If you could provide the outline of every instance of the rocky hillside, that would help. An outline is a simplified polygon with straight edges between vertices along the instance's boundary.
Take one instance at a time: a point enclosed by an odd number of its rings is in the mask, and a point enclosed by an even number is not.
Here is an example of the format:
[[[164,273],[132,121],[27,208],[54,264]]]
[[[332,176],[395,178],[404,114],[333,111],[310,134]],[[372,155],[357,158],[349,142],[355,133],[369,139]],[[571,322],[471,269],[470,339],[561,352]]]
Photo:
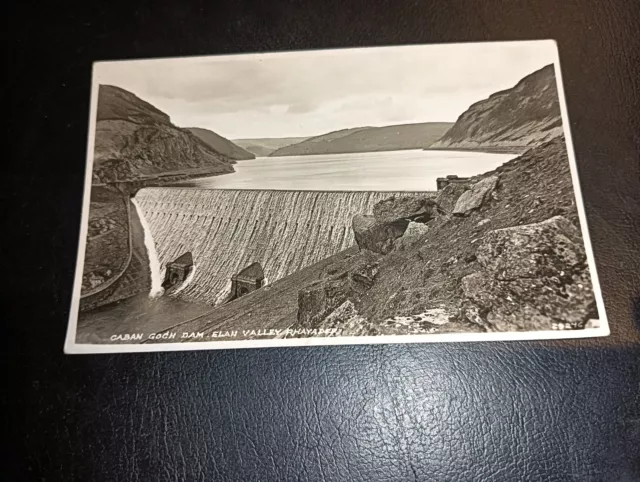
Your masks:
[[[414,124],[395,125],[380,127],[363,127],[341,130],[310,138],[302,142],[285,147],[272,152],[269,156],[281,156],[367,152],[386,151],[408,149],[421,149],[430,146],[432,142],[440,138],[452,125],[451,123],[418,123]]]
[[[254,154],[259,157],[266,157],[277,149],[293,144],[301,142],[307,139],[307,137],[290,137],[286,138],[262,138],[240,139],[234,139],[233,142],[237,145]]]
[[[556,79],[553,65],[549,65],[525,77],[512,88],[493,94],[487,99],[478,102],[469,107],[457,120],[453,127],[441,138],[430,146],[431,148],[493,150],[508,150],[523,151],[536,144],[547,141],[563,133]]]
[[[269,156],[283,156],[294,155],[317,154],[326,153],[326,146],[331,145],[341,139],[359,131],[368,129],[371,127],[359,127],[355,128],[343,129],[312,137],[300,142],[291,144],[273,151]]]
[[[148,178],[167,173],[187,173],[195,170],[202,174],[214,175],[233,172],[232,161],[222,154],[216,151],[187,130],[178,128],[171,123],[169,116],[130,92],[115,86],[101,85],[99,89],[95,137],[93,176],[93,183],[101,183],[117,180],[131,180]]]
[[[371,213],[354,216],[352,227],[359,250],[351,248],[310,266],[214,311],[208,316],[181,327],[185,331],[215,331],[223,329],[277,329],[280,336],[323,336],[337,329],[344,335],[395,335],[464,332],[528,331],[585,328],[596,324],[598,316],[576,209],[564,138],[558,137],[506,163],[494,171],[470,179],[469,184],[448,185],[434,198],[416,194],[409,196],[397,194],[377,203]]]
[[[255,159],[255,155],[216,133],[210,130],[201,128],[187,128],[186,130],[190,131],[216,151],[233,160],[246,160]]]
[[[472,331],[523,331],[584,328],[588,321],[598,317],[576,210],[564,138],[559,137],[524,154],[493,171],[471,179],[468,185],[450,185],[440,192],[433,205],[409,203],[401,198],[385,201],[390,205],[381,211],[375,208],[370,227],[356,234],[361,250],[362,266],[356,271],[348,270],[341,277],[329,276],[302,289],[299,294],[298,324],[325,328],[336,325],[338,319],[348,318],[353,334],[394,334]],[[420,222],[410,221],[402,234],[396,225],[418,214],[422,217]]]

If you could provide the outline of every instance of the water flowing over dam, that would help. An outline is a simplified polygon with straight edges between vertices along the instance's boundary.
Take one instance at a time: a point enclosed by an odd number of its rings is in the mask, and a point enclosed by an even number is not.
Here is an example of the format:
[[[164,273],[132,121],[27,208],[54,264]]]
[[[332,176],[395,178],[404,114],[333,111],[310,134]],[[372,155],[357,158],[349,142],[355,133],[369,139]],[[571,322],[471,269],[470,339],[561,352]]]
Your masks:
[[[370,192],[219,190],[184,188],[144,188],[137,193],[136,198],[156,247],[161,268],[187,251],[192,253],[198,267],[189,283],[176,296],[186,300],[217,304],[224,300],[230,290],[230,277],[257,260],[262,266],[266,277],[272,282],[356,244],[350,224],[354,215],[371,213],[376,202],[397,195],[426,194],[403,192]]]
[[[149,260],[149,267],[151,278],[151,288],[149,296],[153,298],[159,297],[163,294],[162,281],[162,275],[163,271],[158,256],[152,233],[144,215],[141,211],[140,207],[136,199],[132,199],[132,203],[136,210],[140,219],[144,234],[144,242]]]

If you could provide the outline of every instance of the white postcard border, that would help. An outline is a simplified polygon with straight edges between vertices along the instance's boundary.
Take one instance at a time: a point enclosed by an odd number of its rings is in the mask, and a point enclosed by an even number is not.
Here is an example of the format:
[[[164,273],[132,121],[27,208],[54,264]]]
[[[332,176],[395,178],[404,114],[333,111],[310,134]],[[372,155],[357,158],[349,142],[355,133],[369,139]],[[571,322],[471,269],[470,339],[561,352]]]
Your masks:
[[[92,70],[91,93],[84,193],[73,291],[68,325],[63,353],[74,354],[123,353],[252,348],[310,346],[415,343],[549,340],[586,338],[608,336],[610,331],[591,243],[577,169],[556,40],[544,40],[485,42],[473,42],[477,44],[495,44],[534,42],[552,49],[561,114],[577,210],[599,317],[599,327],[580,330],[571,330],[488,333],[441,333],[421,335],[398,335],[319,337],[283,339],[276,339],[136,344],[86,344],[76,343],[76,337],[88,225],[91,193],[98,95],[98,89],[95,65],[100,62],[94,62]],[[370,49],[420,48],[426,45],[396,46],[262,53],[216,56],[198,56],[202,58],[243,58],[290,55],[325,55],[337,52]],[[122,62],[165,59],[167,58],[126,60]],[[450,46],[456,43],[431,44],[435,46]],[[199,57],[180,57],[193,59]]]

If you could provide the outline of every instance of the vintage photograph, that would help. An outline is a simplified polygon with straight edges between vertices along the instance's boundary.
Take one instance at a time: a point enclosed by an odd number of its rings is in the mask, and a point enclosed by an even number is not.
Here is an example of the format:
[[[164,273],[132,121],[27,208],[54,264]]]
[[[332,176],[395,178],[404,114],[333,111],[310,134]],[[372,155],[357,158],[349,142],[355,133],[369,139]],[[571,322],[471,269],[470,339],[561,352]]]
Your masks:
[[[85,353],[340,344],[543,339],[605,336],[609,334],[582,202],[555,41],[543,40],[426,45],[99,62],[94,63],[85,192],[77,268],[65,353]]]

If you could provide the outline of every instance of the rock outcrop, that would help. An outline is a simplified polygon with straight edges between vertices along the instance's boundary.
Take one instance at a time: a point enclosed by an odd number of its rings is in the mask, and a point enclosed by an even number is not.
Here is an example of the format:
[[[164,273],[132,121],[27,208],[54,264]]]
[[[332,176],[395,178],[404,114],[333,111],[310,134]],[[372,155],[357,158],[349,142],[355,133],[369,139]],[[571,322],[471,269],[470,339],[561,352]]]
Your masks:
[[[377,221],[382,222],[391,222],[399,219],[403,219],[425,223],[437,215],[437,204],[432,195],[414,196],[394,196],[379,202],[373,207],[373,214]]]
[[[595,301],[587,267],[585,250],[578,230],[563,216],[555,216],[543,222],[490,231],[483,238],[477,249],[477,259],[482,269],[463,278],[461,284],[466,300],[463,310],[472,321],[485,325],[492,331],[523,331],[582,328],[590,318],[596,317]]]
[[[364,256],[361,263],[349,270],[318,281],[299,291],[298,296],[298,323],[304,327],[315,327],[335,310],[342,306],[343,310],[348,308],[348,304],[358,300],[360,296],[372,286],[378,271],[378,264],[375,255],[369,254]],[[355,317],[355,312],[349,315]]]
[[[353,233],[358,247],[362,250],[368,250],[376,253],[385,254],[389,253],[393,248],[395,240],[403,235],[410,221],[403,219],[399,219],[387,222],[383,221],[378,221],[374,216],[368,215],[357,215],[353,217],[352,225]]]
[[[360,127],[330,132],[319,136],[312,137],[304,141],[275,150],[269,156],[282,156],[365,152],[386,151],[408,149],[422,149],[430,146],[433,142],[441,137],[453,124],[444,122],[432,122],[378,127]]]
[[[468,184],[446,186],[435,198],[437,215],[425,224],[412,222],[379,260],[379,271],[374,284],[355,304],[356,311],[374,327],[386,326],[386,320],[404,319],[439,307],[449,313],[463,313],[460,317],[436,329],[440,331],[539,330],[559,328],[582,328],[587,319],[597,317],[577,215],[568,160],[563,138],[559,137],[508,162],[494,171],[470,179]],[[448,209],[465,215],[451,216]]]
[[[425,223],[437,216],[438,208],[433,195],[408,195],[392,196],[377,203],[373,208],[373,215],[357,215],[353,217],[352,226],[355,239],[360,249],[367,250],[382,254],[386,254],[395,249],[402,250],[416,242],[426,230]]]
[[[232,160],[248,160],[255,159],[255,155],[252,153],[235,144],[231,141],[208,129],[191,127],[186,129],[199,138],[217,152],[222,154]]]
[[[93,176],[93,183],[136,180],[174,173],[200,173],[204,175],[213,175],[233,172],[232,161],[212,148],[188,131],[177,127],[171,123],[168,115],[124,89],[102,84],[99,88],[95,136]]]
[[[457,120],[453,127],[441,138],[432,144],[430,148],[485,150],[511,150],[523,152],[531,147],[563,134],[556,79],[553,64],[547,66],[525,77],[513,88],[493,94],[487,99],[478,102],[469,107]]]
[[[326,331],[334,329],[340,330],[338,336],[361,336],[370,334],[371,326],[365,318],[360,315],[351,300],[347,300],[319,322],[317,322],[318,328]]]
[[[411,221],[402,236],[394,241],[394,250],[401,251],[410,248],[419,243],[422,238],[429,230],[426,224]]]
[[[438,192],[435,201],[439,210],[447,214],[451,214],[459,197],[468,189],[469,185],[460,183],[453,183],[446,186]]]
[[[467,215],[472,211],[478,209],[487,200],[498,184],[499,177],[494,175],[482,179],[472,185],[470,189],[462,193],[457,200],[452,213],[455,215]]]

